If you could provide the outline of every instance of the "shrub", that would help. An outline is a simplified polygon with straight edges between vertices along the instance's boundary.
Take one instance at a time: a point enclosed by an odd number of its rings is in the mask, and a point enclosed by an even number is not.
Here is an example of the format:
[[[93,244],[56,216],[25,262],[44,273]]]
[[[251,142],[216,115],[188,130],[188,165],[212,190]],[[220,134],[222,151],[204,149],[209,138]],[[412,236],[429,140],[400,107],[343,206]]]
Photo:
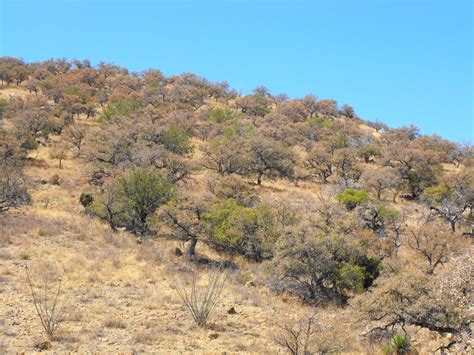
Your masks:
[[[439,186],[434,186],[426,188],[423,192],[421,196],[421,200],[429,204],[438,204],[450,198],[453,194],[453,192],[447,187],[443,185],[437,185]]]
[[[337,200],[345,204],[347,209],[352,210],[358,205],[365,202],[372,200],[369,194],[364,190],[360,190],[351,188],[347,188],[336,196]]]
[[[61,169],[62,169],[63,166],[62,163],[67,157],[67,149],[64,147],[54,147],[56,148],[51,149],[49,153],[49,155],[50,159],[57,160],[58,160],[58,168]]]
[[[315,334],[321,330],[319,323],[315,318],[311,316],[306,319],[302,319],[293,325],[289,325],[285,322],[283,325],[279,325],[276,333],[273,337],[274,342],[288,351],[293,355],[308,354],[316,353],[317,346],[316,343]]]
[[[54,174],[49,180],[49,184],[54,185],[60,185],[60,178],[58,174]]]
[[[7,211],[11,208],[16,208],[20,206],[31,202],[31,198],[26,189],[26,180],[23,172],[22,155],[0,137],[0,214]]]
[[[363,147],[359,149],[358,154],[361,158],[363,158],[365,163],[371,163],[375,160],[374,159],[382,156],[382,154],[381,150],[377,147],[375,146],[369,145]]]
[[[99,122],[104,122],[121,116],[125,116],[129,115],[133,113],[138,113],[140,106],[139,102],[135,100],[130,99],[128,100],[122,100],[109,105],[104,108],[98,119]]]
[[[27,278],[29,284],[34,305],[43,327],[49,339],[53,340],[54,335],[60,325],[64,319],[65,311],[60,301],[61,295],[61,279],[58,283],[57,290],[51,295],[49,289],[51,281],[46,279],[44,280],[41,292],[37,293],[35,291],[32,280],[30,275],[28,266],[25,266]]]
[[[217,249],[224,250],[231,253],[244,255],[249,258],[259,262],[272,256],[272,247],[278,235],[278,232],[275,227],[276,222],[271,211],[263,206],[259,206],[255,208],[246,207],[237,204],[235,199],[230,198],[219,203],[214,206],[211,211],[203,215],[204,220],[209,224],[207,226],[210,238],[209,243]]]
[[[142,169],[134,171],[128,178],[122,178],[119,182],[119,193],[124,200],[126,213],[127,226],[136,233],[143,234],[148,231],[148,217],[155,212],[158,207],[169,200],[173,191],[173,186],[160,174]]]
[[[239,117],[235,112],[228,108],[224,108],[217,107],[210,109],[207,115],[207,120],[218,123],[224,123],[235,119]]]
[[[84,192],[80,194],[79,201],[85,208],[92,204],[94,200],[93,195],[89,193]]]
[[[235,199],[236,203],[243,206],[250,207],[254,205],[259,201],[258,197],[255,193],[252,188],[240,178],[236,176],[231,175],[213,179],[208,181],[208,188],[217,198],[222,199],[226,199],[231,198]]]
[[[395,335],[390,339],[390,343],[385,348],[384,346],[383,352],[387,354],[398,354],[402,355],[407,354],[409,353],[411,349],[411,345],[409,339],[407,335]]]
[[[167,202],[172,196],[174,192],[174,187],[159,173],[142,169],[136,169],[127,178],[123,177],[110,186],[104,189],[104,193],[98,197],[98,201],[94,202],[87,206],[87,212],[100,218],[107,221],[114,231],[118,227],[124,227],[136,234],[145,235],[149,232],[149,224],[151,215],[156,211],[158,207]]]
[[[24,135],[21,139],[21,148],[25,149],[26,150],[34,150],[38,148],[39,146],[39,144],[37,140],[35,139],[30,135]]]
[[[290,228],[278,239],[272,270],[281,281],[281,287],[300,296],[308,302],[317,302],[334,299],[344,304],[353,293],[359,293],[371,285],[379,273],[379,260],[369,257],[359,248],[349,240],[339,235],[327,234],[318,235],[309,227],[304,225]]]
[[[175,288],[179,296],[197,324],[197,325],[202,327],[205,326],[213,312],[218,302],[226,281],[228,274],[219,267],[209,274],[207,283],[204,285],[198,285],[196,273],[193,273],[191,288],[187,289],[184,285],[178,282],[176,283]]]
[[[182,128],[174,125],[167,130],[163,132],[160,138],[161,143],[165,146],[166,149],[174,153],[179,154],[186,154],[192,151],[193,147],[190,141],[190,137],[188,133]]]

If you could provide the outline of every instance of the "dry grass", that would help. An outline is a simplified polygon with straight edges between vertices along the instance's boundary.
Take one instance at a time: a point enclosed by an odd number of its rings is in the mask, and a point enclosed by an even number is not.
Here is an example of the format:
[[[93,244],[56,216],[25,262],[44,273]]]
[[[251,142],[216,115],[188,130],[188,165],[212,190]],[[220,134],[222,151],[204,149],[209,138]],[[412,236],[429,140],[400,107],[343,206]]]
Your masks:
[[[64,169],[58,169],[57,163],[49,158],[48,152],[58,141],[58,137],[52,137],[46,146],[42,146],[34,154],[34,160],[26,172],[30,179],[33,204],[0,218],[0,353],[7,352],[19,353],[37,351],[33,345],[45,340],[31,300],[23,268],[25,262],[35,265],[48,263],[61,270],[63,277],[62,289],[67,311],[64,321],[53,344],[53,352],[103,352],[107,353],[128,352],[236,352],[275,353],[282,350],[272,340],[278,325],[290,320],[294,321],[311,310],[293,298],[274,295],[268,289],[256,282],[256,287],[246,287],[247,281],[255,281],[257,274],[256,266],[238,258],[233,259],[241,269],[231,274],[208,328],[203,329],[194,324],[181,300],[170,285],[183,270],[191,267],[172,254],[177,243],[158,239],[138,244],[134,237],[124,232],[113,233],[101,222],[84,216],[78,199],[81,192],[90,190],[83,161],[71,155],[64,162]],[[255,187],[264,201],[283,201],[289,197],[298,203],[310,205],[316,203],[321,185],[302,182],[297,186],[286,181],[264,181],[261,187]],[[345,332],[360,325],[354,324],[349,310],[328,308],[319,310],[317,317],[322,323],[335,324]],[[198,193],[203,191],[203,182],[210,172],[202,171],[197,174],[192,189]],[[199,244],[199,252],[218,261],[223,257]],[[0,97],[7,95],[25,95],[24,91],[16,87],[0,91]],[[60,186],[47,183],[56,173],[60,179]],[[95,126],[94,121],[80,119],[80,124]],[[227,313],[233,306],[237,314]],[[359,348],[355,340],[354,347]]]
[[[175,243],[161,240],[137,244],[134,237],[122,232],[113,234],[100,222],[82,215],[82,208],[78,202],[80,192],[88,189],[87,180],[84,176],[80,159],[65,160],[65,169],[58,169],[56,164],[48,158],[47,147],[40,147],[35,158],[37,162],[26,171],[32,181],[46,180],[58,173],[62,181],[60,185],[35,183],[32,189],[33,204],[18,211],[13,211],[0,222],[0,257],[2,264],[0,288],[1,292],[0,314],[8,331],[0,333],[0,343],[13,352],[36,351],[34,347],[44,336],[29,296],[23,268],[23,263],[38,264],[52,263],[63,271],[63,297],[68,300],[66,316],[53,344],[53,351],[103,352],[162,351],[182,352],[201,351],[242,351],[273,352],[277,350],[271,339],[271,329],[267,326],[278,314],[268,310],[277,304],[283,318],[290,305],[283,303],[263,289],[249,289],[235,281],[229,281],[229,286],[222,295],[223,302],[217,306],[210,330],[200,330],[190,318],[179,297],[169,284],[180,273],[182,261],[171,254]],[[231,315],[226,311],[234,306],[239,313]],[[200,251],[206,253],[205,247]]]

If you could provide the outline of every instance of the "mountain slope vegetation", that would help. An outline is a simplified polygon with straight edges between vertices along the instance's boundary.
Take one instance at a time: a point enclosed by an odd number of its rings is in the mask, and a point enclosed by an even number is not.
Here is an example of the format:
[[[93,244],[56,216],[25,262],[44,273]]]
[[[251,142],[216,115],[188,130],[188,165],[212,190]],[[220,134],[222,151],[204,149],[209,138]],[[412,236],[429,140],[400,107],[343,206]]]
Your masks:
[[[94,66],[87,60],[54,59],[30,64],[16,58],[4,57],[0,59],[0,188],[0,330],[0,350],[18,352],[39,349],[57,351],[287,352],[292,353],[391,353],[441,351],[467,351],[472,345],[472,280],[470,276],[474,219],[474,151],[471,145],[451,142],[436,135],[421,135],[415,126],[389,128],[385,123],[362,120],[351,106],[310,94],[300,99],[271,93],[263,85],[247,95],[240,95],[225,82],[214,83],[191,73],[168,77],[154,69],[136,73],[104,61]],[[176,289],[194,284],[190,276],[212,281],[216,269],[227,277],[209,321],[196,325]],[[31,290],[55,291],[59,282],[64,315],[55,334],[44,334]]]

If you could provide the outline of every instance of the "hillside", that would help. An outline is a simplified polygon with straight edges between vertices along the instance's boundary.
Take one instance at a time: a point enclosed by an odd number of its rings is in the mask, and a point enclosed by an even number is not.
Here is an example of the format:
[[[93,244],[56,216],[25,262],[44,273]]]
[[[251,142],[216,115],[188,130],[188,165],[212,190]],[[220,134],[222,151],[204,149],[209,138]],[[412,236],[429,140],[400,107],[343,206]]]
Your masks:
[[[295,99],[272,94],[262,86],[249,95],[240,96],[225,83],[213,83],[189,73],[166,78],[158,69],[135,73],[105,62],[96,67],[85,61],[52,60],[39,63],[25,63],[17,58],[0,57],[0,154],[2,158],[0,204],[0,354],[48,350],[54,352],[206,352],[301,353],[306,346],[308,353],[392,353],[408,347],[413,352],[468,352],[472,347],[472,249],[474,186],[474,156],[472,147],[420,134],[415,126],[396,128],[359,118],[352,107],[312,95]],[[216,271],[227,278],[208,323],[197,325],[175,288],[191,291],[192,275],[197,274],[201,288]],[[35,310],[31,288],[40,299],[46,286],[50,308],[60,280],[59,303],[65,314],[56,332],[48,337]]]

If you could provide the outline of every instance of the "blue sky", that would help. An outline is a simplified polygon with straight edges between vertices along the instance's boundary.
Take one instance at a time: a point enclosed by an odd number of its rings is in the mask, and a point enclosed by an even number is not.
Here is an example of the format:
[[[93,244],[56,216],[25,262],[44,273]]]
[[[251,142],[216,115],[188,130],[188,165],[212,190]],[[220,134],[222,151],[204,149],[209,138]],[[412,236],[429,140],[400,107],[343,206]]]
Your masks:
[[[334,98],[341,104],[350,103],[361,117],[371,120],[379,119],[393,126],[414,123],[426,134],[436,133],[457,141],[474,140],[473,82],[473,6],[471,0],[272,0],[170,0],[162,1],[128,0],[97,0],[93,1],[65,0],[0,0],[0,55],[20,57],[28,61],[42,60],[53,57],[89,58],[94,64],[103,59],[134,70],[158,68],[168,75],[190,71],[214,81],[226,80],[235,88],[245,94],[260,85],[266,85],[274,93],[287,93],[291,98],[313,93],[322,98]]]

